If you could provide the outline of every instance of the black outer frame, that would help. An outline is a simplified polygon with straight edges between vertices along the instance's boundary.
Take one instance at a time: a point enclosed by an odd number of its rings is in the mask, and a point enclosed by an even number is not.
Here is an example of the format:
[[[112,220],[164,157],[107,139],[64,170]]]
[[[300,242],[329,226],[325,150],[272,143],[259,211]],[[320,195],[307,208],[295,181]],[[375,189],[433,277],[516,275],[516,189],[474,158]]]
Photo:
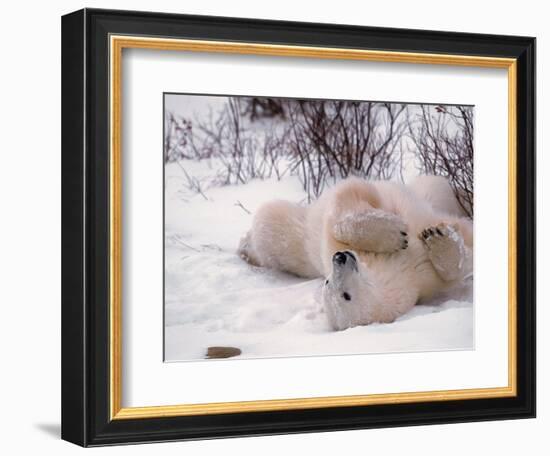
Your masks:
[[[323,431],[535,417],[535,60],[535,38],[487,35],[229,18],[105,10],[84,9],[62,17],[62,439],[84,446]],[[517,255],[517,397],[485,399],[325,408],[317,409],[109,421],[109,59],[108,38],[110,34],[150,36],[378,50],[517,58]]]

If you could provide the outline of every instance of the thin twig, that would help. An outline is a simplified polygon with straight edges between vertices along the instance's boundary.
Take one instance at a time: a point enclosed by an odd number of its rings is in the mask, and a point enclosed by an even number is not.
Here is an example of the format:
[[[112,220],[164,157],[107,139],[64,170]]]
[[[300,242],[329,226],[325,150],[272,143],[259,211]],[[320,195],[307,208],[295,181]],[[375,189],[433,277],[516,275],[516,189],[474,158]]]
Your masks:
[[[251,213],[247,208],[243,206],[241,202],[237,200],[237,201],[234,205],[243,209],[246,213],[250,215]]]
[[[182,246],[192,250],[196,252],[200,253],[200,250],[188,244],[187,244],[180,239],[179,236],[176,235],[171,237],[171,240],[176,243]]]

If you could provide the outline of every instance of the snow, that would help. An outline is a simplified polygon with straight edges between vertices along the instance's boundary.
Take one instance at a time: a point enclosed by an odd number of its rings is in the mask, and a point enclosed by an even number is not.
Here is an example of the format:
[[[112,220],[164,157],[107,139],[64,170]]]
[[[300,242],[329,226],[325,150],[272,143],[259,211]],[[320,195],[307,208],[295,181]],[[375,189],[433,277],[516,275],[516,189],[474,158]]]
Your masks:
[[[217,163],[213,160],[194,161],[184,160],[166,165],[165,174],[165,361],[182,361],[204,359],[208,346],[227,346],[241,349],[241,358],[276,357],[473,349],[473,311],[471,283],[436,301],[420,305],[391,324],[376,324],[353,328],[338,332],[330,330],[326,317],[318,301],[322,279],[306,280],[284,273],[251,266],[235,254],[240,239],[250,227],[253,213],[262,203],[272,199],[285,199],[300,203],[307,199],[297,176],[287,176],[282,179],[253,180],[244,185],[216,186],[206,185],[217,172]],[[200,194],[188,189],[186,176],[183,170],[205,184]]]

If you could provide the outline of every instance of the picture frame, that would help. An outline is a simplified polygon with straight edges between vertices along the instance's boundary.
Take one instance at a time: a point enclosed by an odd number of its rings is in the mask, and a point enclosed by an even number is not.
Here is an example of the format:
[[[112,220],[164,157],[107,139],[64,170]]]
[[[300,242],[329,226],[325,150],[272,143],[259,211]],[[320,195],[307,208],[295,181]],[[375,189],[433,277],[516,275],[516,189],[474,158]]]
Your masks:
[[[62,18],[62,439],[83,446],[94,446],[163,441],[433,424],[535,417],[535,38],[489,35],[228,18],[107,10],[85,9],[67,15]],[[366,61],[476,68],[499,68],[507,70],[508,98],[508,195],[502,195],[508,206],[508,358],[508,385],[501,387],[313,397],[129,407],[122,407],[123,370],[122,349],[122,234],[121,97],[122,89],[121,58],[124,49],[146,49],[163,51],[291,57],[297,59]],[[501,287],[499,282],[482,286]]]

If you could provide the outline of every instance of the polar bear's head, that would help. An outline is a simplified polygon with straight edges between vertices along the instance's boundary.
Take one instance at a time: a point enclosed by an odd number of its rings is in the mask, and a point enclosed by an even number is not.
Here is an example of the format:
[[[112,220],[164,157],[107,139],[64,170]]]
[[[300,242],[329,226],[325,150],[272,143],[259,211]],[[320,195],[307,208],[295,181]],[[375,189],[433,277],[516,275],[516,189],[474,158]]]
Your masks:
[[[334,330],[343,330],[351,327],[370,323],[369,318],[369,308],[373,305],[375,298],[373,288],[369,282],[365,266],[359,261],[357,255],[351,251],[335,252],[332,261],[332,272],[323,285],[322,294],[322,302],[330,324]]]

